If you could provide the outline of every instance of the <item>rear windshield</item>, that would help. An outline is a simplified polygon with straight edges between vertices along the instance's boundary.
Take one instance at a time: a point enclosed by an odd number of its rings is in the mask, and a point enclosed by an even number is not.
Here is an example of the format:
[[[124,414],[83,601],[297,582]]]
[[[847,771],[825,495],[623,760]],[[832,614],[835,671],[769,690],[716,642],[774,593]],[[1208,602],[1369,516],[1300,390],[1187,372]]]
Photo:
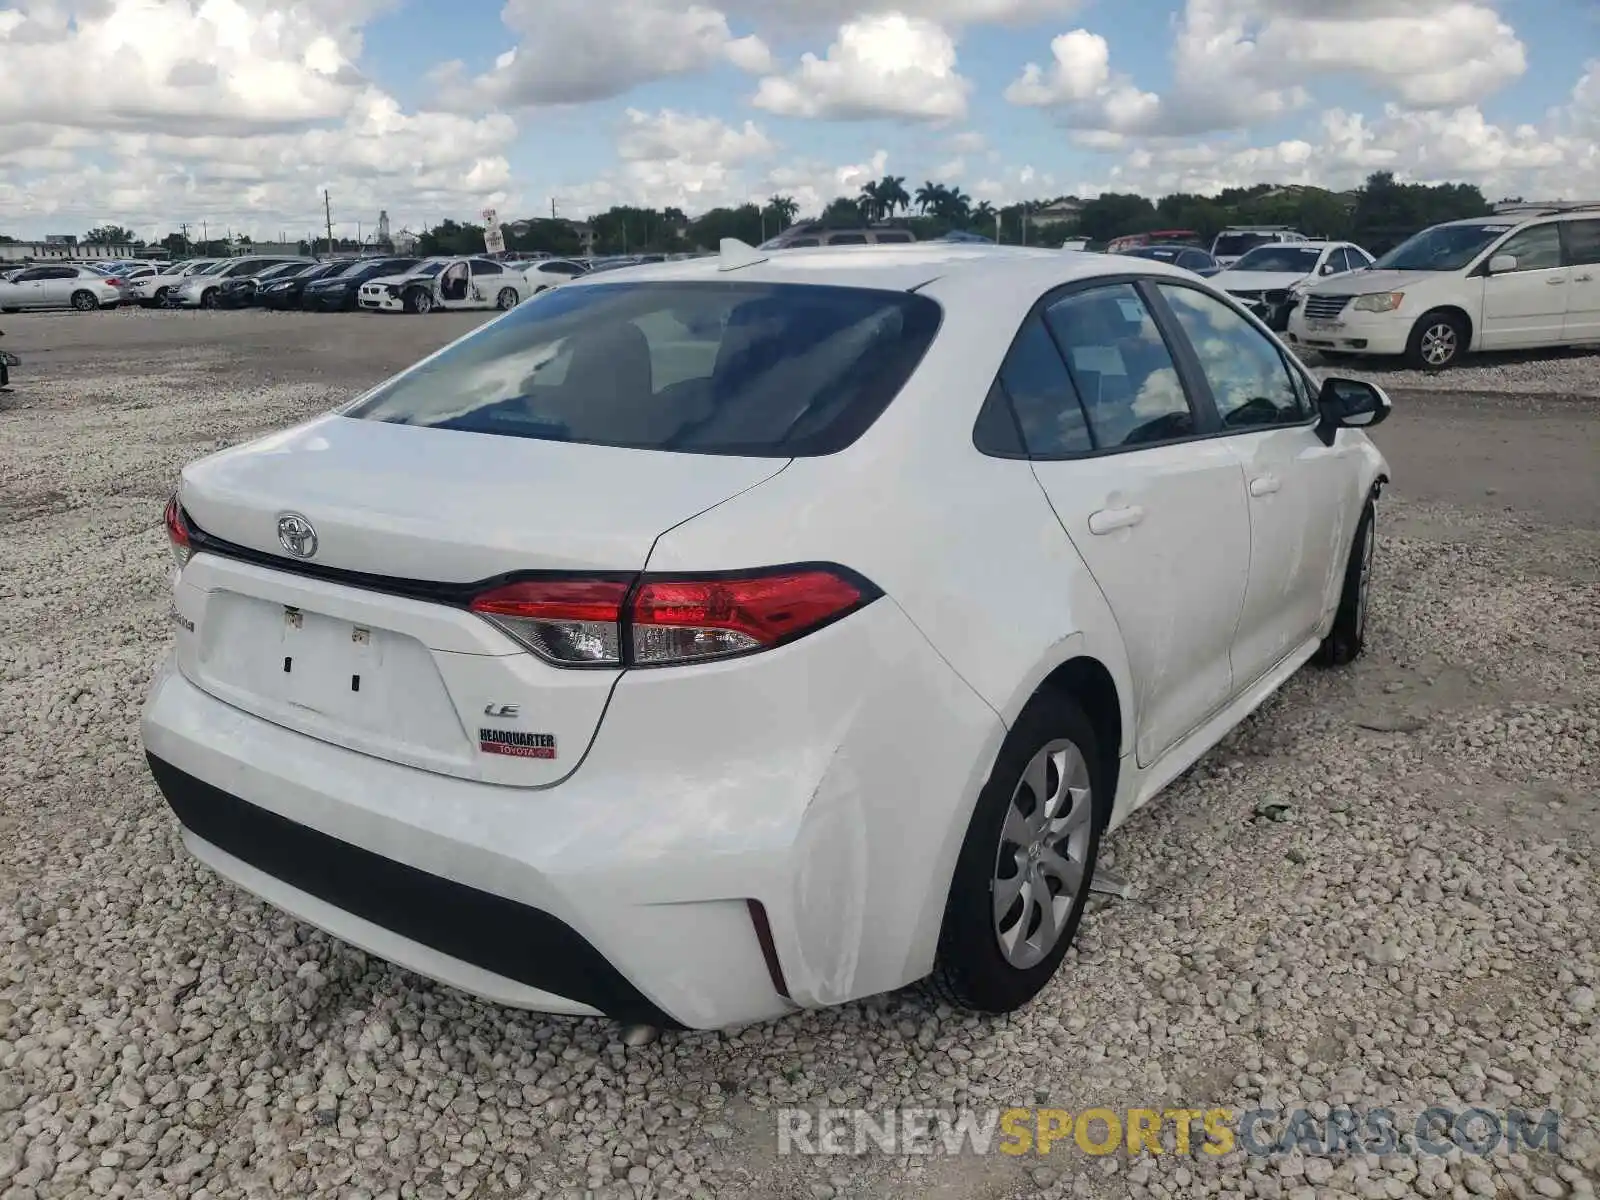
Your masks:
[[[826,455],[851,444],[882,412],[915,368],[937,331],[942,310],[928,297],[884,290],[789,284],[662,282],[583,285],[548,291],[356,401],[343,415],[364,419],[528,438],[696,453],[780,457]]]
[[[1261,232],[1248,232],[1244,233],[1227,233],[1219,234],[1213,247],[1212,254],[1222,256],[1241,256],[1256,246],[1275,242],[1279,240],[1276,234]]]

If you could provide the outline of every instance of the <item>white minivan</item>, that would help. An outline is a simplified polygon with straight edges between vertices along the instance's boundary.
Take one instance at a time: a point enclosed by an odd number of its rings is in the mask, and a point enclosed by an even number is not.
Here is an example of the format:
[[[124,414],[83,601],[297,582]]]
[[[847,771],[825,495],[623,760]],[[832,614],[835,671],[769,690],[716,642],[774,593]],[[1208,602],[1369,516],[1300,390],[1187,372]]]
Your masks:
[[[1367,271],[1312,284],[1288,320],[1287,341],[1299,347],[1333,355],[1404,355],[1410,367],[1426,370],[1445,370],[1470,351],[1534,349],[1600,342],[1600,203],[1524,211],[1449,222],[1423,230],[1382,257]]]

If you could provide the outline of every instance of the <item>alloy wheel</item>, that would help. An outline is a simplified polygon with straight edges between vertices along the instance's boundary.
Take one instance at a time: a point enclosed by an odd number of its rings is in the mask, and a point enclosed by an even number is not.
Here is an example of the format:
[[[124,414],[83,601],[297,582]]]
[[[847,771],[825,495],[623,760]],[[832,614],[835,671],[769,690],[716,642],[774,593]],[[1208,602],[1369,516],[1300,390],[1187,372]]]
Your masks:
[[[1047,957],[1060,939],[1083,883],[1092,830],[1092,789],[1088,765],[1077,744],[1061,738],[1048,743],[1034,754],[1014,791],[1004,820],[992,883],[994,933],[1006,962],[1020,970],[1030,969]]]
[[[72,298],[72,306],[79,311],[89,311],[98,306],[96,300],[89,292],[77,292]]]
[[[1431,366],[1444,366],[1454,359],[1459,349],[1457,332],[1453,326],[1445,322],[1440,322],[1429,326],[1423,333],[1420,345],[1422,358]]]

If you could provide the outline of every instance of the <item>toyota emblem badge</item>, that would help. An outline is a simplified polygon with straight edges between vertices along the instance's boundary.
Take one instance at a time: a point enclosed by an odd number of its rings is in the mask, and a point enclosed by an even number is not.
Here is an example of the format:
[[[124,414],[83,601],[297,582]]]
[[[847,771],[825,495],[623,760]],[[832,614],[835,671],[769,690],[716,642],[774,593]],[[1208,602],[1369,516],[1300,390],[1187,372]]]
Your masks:
[[[278,538],[285,551],[292,556],[303,559],[308,559],[315,555],[318,547],[318,538],[315,530],[311,524],[304,516],[294,513],[287,513],[279,517],[277,524]]]

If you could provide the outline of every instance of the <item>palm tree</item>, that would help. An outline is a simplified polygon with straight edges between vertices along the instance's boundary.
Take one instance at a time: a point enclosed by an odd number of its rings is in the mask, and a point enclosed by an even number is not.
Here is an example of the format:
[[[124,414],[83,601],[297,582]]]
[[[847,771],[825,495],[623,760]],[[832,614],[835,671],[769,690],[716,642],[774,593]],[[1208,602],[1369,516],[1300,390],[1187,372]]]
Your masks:
[[[958,188],[941,188],[934,204],[934,215],[951,222],[965,222],[970,216],[971,198]]]
[[[943,197],[947,194],[947,189],[942,185],[931,181],[927,181],[916,190],[914,201],[920,212],[926,215],[930,210],[937,211]]]
[[[790,196],[773,195],[762,209],[762,221],[764,230],[768,222],[779,231],[788,228],[794,221],[800,205]]]
[[[889,216],[893,216],[899,209],[911,207],[912,198],[905,188],[905,177],[887,175],[878,183],[878,192]]]
[[[974,223],[984,222],[993,223],[997,212],[990,201],[981,201],[972,211],[971,216]]]
[[[798,213],[799,206],[792,196],[775,195],[770,198],[768,205],[768,210],[777,220],[781,227],[786,227],[793,222]]]
[[[859,205],[865,219],[872,221],[880,219],[886,206],[885,199],[877,182],[869,182],[862,186],[858,200]]]

